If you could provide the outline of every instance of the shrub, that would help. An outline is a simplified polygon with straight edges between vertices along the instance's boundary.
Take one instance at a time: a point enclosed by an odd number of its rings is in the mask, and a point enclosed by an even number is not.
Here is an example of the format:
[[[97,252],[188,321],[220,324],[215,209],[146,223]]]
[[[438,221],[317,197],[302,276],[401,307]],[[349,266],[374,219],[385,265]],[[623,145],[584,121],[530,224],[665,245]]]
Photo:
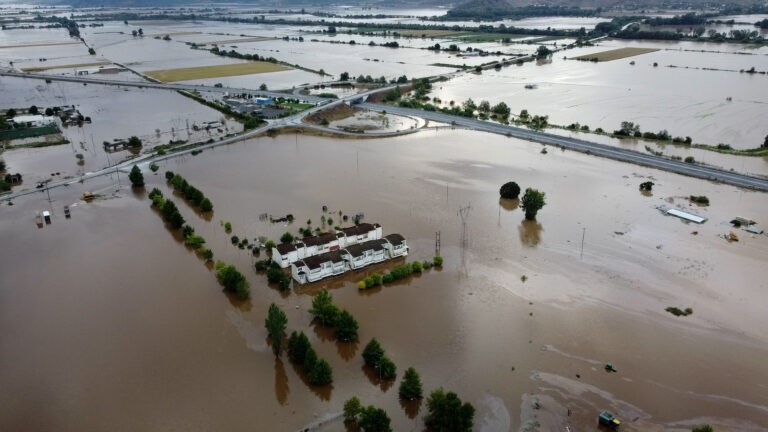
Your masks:
[[[201,257],[207,261],[211,261],[213,259],[214,255],[211,249],[203,249],[201,253],[200,252]]]
[[[422,384],[419,375],[412,366],[405,371],[404,377],[399,388],[399,398],[407,400],[422,399]]]
[[[499,192],[501,198],[508,199],[517,199],[521,191],[520,187],[517,183],[510,181],[501,186]]]
[[[692,195],[688,198],[693,202],[702,205],[706,206],[710,204],[708,197],[706,196],[696,196]]]
[[[367,289],[366,283],[363,279],[363,281],[359,281],[357,284],[357,286],[359,290],[363,290]]]
[[[415,261],[411,263],[412,272],[416,273],[420,273],[423,271],[423,267],[421,262],[417,261]]]
[[[226,222],[224,225],[225,231],[226,232],[228,233],[232,231],[232,224],[230,222]]]
[[[211,202],[208,198],[204,198],[200,203],[200,210],[203,212],[210,212],[213,210],[213,206]]]
[[[695,163],[695,158],[692,156],[687,156],[684,160],[685,164],[686,163],[692,164]]]
[[[247,299],[250,295],[250,289],[249,284],[245,277],[232,265],[228,265],[221,261],[218,261],[215,266],[217,278],[225,290],[236,294],[241,299]]]
[[[434,266],[437,267],[442,267],[443,263],[443,258],[440,256],[435,256],[433,260]]]
[[[278,268],[271,267],[266,271],[268,282],[271,283],[277,283],[281,280],[284,275],[283,271]]]
[[[392,274],[388,273],[384,275],[383,276],[383,283],[391,283],[395,280]],[[364,286],[364,282],[361,282],[363,285]],[[359,284],[360,284],[359,282],[358,286],[359,288]]]
[[[363,351],[362,356],[366,365],[371,367],[375,367],[384,355],[384,351],[375,337],[366,345]]]
[[[392,380],[396,378],[396,373],[397,369],[395,364],[385,355],[383,355],[376,366],[378,372],[381,379],[388,380]]]
[[[166,171],[165,173],[165,177],[167,181],[169,181],[174,178],[175,174],[174,172],[170,171]]]
[[[191,234],[185,238],[185,244],[191,247],[196,250],[202,248],[202,247],[206,242],[206,240],[202,237],[197,235]]]
[[[294,237],[291,233],[287,232],[286,232],[281,236],[280,241],[283,244],[288,244],[293,243],[294,239]]]
[[[274,241],[270,240],[268,240],[264,245],[267,250],[267,251],[271,252],[272,249],[276,247],[276,243]]]
[[[352,397],[344,403],[343,412],[344,417],[346,421],[356,421],[358,416],[362,410],[362,405],[357,397]]]
[[[230,240],[232,241],[230,242],[234,245],[238,244],[239,242],[240,241],[238,236],[234,235],[233,235]]]
[[[692,314],[693,312],[692,308],[686,308],[683,310],[677,307],[668,307],[664,310],[676,316],[687,316]]]

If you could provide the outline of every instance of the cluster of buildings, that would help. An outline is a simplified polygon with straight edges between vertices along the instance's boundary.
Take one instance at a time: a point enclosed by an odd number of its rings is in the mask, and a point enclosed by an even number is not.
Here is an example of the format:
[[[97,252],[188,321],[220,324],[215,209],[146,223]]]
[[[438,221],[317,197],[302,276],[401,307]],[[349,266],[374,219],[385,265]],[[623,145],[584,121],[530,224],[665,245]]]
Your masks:
[[[361,224],[317,236],[306,237],[295,243],[281,244],[272,249],[272,260],[283,268],[291,267],[292,277],[299,283],[315,282],[326,277],[339,275],[351,270],[359,269],[368,265],[408,255],[408,247],[403,236],[395,233],[384,236],[381,226],[377,224],[361,223]]]
[[[75,76],[84,76],[96,74],[116,74],[127,69],[114,65],[110,65],[106,66],[101,66],[97,68],[93,68],[75,69]]]

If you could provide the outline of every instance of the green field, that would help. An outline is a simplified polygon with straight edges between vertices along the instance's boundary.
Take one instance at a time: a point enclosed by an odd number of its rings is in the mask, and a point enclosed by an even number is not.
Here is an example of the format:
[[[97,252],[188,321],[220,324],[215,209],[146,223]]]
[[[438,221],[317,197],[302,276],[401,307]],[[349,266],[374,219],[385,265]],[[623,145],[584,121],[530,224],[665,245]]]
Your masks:
[[[54,125],[48,125],[50,126],[4,130],[0,131],[0,140],[12,140],[28,138],[49,135],[59,133],[58,127]]]
[[[164,82],[172,82],[222,77],[246,75],[273,72],[282,71],[292,69],[289,67],[269,62],[253,61],[253,62],[219,65],[184,68],[160,70],[146,72],[146,75]]]

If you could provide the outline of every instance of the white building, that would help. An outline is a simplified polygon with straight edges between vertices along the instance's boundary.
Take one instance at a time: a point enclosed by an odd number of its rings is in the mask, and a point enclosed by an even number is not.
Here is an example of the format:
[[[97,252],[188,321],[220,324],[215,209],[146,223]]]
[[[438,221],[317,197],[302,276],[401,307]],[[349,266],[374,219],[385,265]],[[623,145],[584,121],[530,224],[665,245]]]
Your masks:
[[[343,247],[364,242],[371,240],[377,240],[382,238],[382,227],[378,224],[362,223],[360,224],[346,228],[342,228],[339,232],[343,234],[343,238],[340,239],[342,248]]]
[[[11,120],[15,126],[28,127],[39,127],[46,126],[51,124],[55,124],[55,117],[48,117],[41,115],[20,115],[12,118]]]
[[[407,256],[409,248],[408,247],[405,239],[402,235],[395,233],[385,236],[385,240],[387,240],[387,244],[385,246],[388,250],[389,258],[394,258],[402,256]]]
[[[326,277],[338,275],[345,273],[349,268],[348,264],[342,257],[342,253],[337,250],[309,257],[299,260],[292,264],[292,275],[294,279],[300,283],[309,283],[318,281]]]
[[[347,262],[351,269],[358,269],[371,264],[382,262],[389,258],[387,245],[388,241],[382,238],[377,240],[370,240],[362,243],[351,245],[342,250],[342,256]]]
[[[299,259],[297,248],[294,244],[280,244],[272,248],[272,261],[278,264],[282,268],[286,268],[288,267]]]

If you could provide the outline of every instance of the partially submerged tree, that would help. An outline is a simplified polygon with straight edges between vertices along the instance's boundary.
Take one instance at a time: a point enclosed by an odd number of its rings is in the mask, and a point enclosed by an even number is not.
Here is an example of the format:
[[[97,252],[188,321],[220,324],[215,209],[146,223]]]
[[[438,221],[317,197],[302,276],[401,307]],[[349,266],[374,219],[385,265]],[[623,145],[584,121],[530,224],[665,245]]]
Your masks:
[[[525,219],[530,220],[535,220],[538,211],[546,205],[545,198],[545,193],[531,188],[527,188],[521,200],[520,207],[525,211]]]
[[[131,182],[133,187],[139,188],[144,186],[144,178],[142,173],[138,166],[134,165],[130,172],[128,177]]]
[[[282,342],[286,335],[285,331],[287,323],[287,318],[284,312],[279,307],[272,303],[269,308],[267,317],[265,320],[265,324],[271,344],[273,352],[277,358],[280,356],[282,349]]]
[[[642,191],[651,191],[654,185],[655,184],[651,181],[647,181],[640,184],[639,189]]]
[[[521,190],[519,186],[516,182],[510,181],[501,186],[499,192],[501,198],[508,199],[517,199],[519,196]]]
[[[405,372],[404,377],[399,388],[399,398],[407,400],[422,399],[422,384],[419,375],[413,367],[409,367]]]
[[[471,404],[467,403],[462,403],[461,399],[453,392],[446,393],[441,387],[431,393],[427,401],[428,412],[424,420],[428,431],[453,432],[470,432],[472,429],[475,410]]]

